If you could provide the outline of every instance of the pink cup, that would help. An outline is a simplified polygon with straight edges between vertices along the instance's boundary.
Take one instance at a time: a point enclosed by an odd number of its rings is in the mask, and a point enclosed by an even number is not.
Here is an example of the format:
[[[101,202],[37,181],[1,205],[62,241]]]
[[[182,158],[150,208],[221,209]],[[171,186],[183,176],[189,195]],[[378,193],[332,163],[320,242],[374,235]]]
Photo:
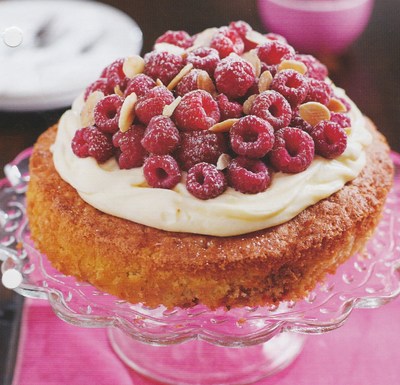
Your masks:
[[[373,9],[373,0],[258,0],[258,7],[261,19],[269,31],[280,34],[287,38],[288,42],[303,53],[332,53],[336,54],[343,53],[360,35],[366,27]]]

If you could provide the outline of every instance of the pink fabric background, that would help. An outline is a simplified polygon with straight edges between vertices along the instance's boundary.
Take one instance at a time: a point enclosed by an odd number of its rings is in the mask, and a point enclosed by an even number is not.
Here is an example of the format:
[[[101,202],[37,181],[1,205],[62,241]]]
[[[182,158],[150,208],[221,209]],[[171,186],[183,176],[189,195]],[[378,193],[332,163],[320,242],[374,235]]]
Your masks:
[[[314,335],[308,337],[303,351],[293,364],[275,376],[259,381],[257,385],[308,385],[312,384],[323,385],[367,385],[400,384],[399,350],[400,342],[400,298],[378,309],[364,310],[354,310],[349,319],[340,329],[321,335]],[[22,323],[19,353],[13,385],[147,385],[155,383],[133,372],[115,355],[108,341],[105,329],[86,329],[70,325],[58,319],[45,301],[37,300],[26,300]]]

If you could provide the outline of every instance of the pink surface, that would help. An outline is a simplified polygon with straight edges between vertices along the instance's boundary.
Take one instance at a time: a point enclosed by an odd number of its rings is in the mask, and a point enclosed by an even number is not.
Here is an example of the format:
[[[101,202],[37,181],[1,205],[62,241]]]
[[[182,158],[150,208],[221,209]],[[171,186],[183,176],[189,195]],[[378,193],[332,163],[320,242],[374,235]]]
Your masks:
[[[378,309],[354,311],[347,322],[340,329],[321,335],[309,336],[302,353],[291,366],[274,376],[258,382],[256,384],[303,385],[310,384],[327,385],[336,384],[357,385],[396,384],[400,383],[400,367],[398,363],[398,347],[400,343],[400,299]],[[121,362],[110,347],[105,329],[86,329],[67,324],[56,317],[46,301],[34,300],[27,300],[24,309],[18,359],[13,385],[95,385],[142,385],[155,383],[138,375]]]

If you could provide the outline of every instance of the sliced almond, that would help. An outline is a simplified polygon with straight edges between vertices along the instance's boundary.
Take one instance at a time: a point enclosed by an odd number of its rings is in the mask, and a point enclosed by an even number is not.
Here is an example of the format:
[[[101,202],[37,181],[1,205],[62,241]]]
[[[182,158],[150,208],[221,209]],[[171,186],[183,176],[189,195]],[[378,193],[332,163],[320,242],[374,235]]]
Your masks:
[[[169,43],[163,42],[161,43],[156,43],[154,46],[154,50],[158,52],[166,52],[180,56],[185,53],[185,50],[181,47]]]
[[[224,153],[219,156],[219,157],[216,164],[217,170],[222,170],[226,169],[229,165],[231,161],[231,156],[225,153]]]
[[[270,71],[267,70],[262,73],[259,78],[258,87],[260,93],[269,90],[273,80],[273,77]]]
[[[159,79],[157,77],[156,82],[156,86],[164,86],[163,82]]]
[[[344,130],[345,131],[347,136],[349,136],[351,133],[352,129],[351,125],[350,127],[345,127]]]
[[[192,47],[191,47],[187,50],[190,51],[200,47],[206,47],[210,46],[210,44],[214,36],[218,31],[218,28],[212,27],[214,28],[208,28],[197,34],[194,40]]]
[[[138,55],[132,55],[134,56],[129,56],[124,60],[123,67],[122,66],[123,71],[126,76],[127,77],[131,79],[135,77],[137,75],[143,73],[145,65],[144,59]]]
[[[198,89],[200,89],[204,90],[208,92],[213,96],[216,96],[217,92],[216,91],[215,86],[211,78],[207,72],[202,70],[198,72],[197,80],[196,81]]]
[[[251,30],[252,31],[248,31],[245,36],[247,40],[254,43],[258,45],[261,45],[267,42],[269,40],[265,36],[258,32],[257,31]]]
[[[90,126],[95,124],[94,115],[94,111],[95,107],[99,101],[103,99],[105,95],[100,91],[93,91],[88,97],[82,109],[80,114],[81,124],[84,127]]]
[[[138,99],[136,93],[132,93],[126,97],[123,103],[121,108],[120,113],[118,124],[118,126],[121,132],[127,132],[130,127],[133,123],[135,116],[135,106],[137,102]]]
[[[316,102],[308,102],[300,105],[299,110],[300,117],[313,126],[317,125],[317,124],[323,120],[330,120],[331,115],[329,109],[324,105],[320,103]]]
[[[215,124],[208,129],[210,131],[214,133],[228,132],[231,128],[239,119],[233,118],[232,119],[228,119],[221,122]]]
[[[303,75],[307,72],[307,68],[305,64],[303,62],[295,60],[284,60],[279,64],[278,69],[278,71],[287,70],[287,69],[291,69],[298,72]]]
[[[331,98],[327,106],[330,111],[338,113],[345,112],[347,111],[347,109],[343,102],[339,99],[335,98]]]
[[[116,85],[114,88],[114,93],[121,97],[125,96],[124,95],[124,94],[121,89],[119,85]]]
[[[255,76],[258,77],[260,76],[261,72],[261,62],[258,56],[254,50],[250,50],[242,55],[242,58],[248,62],[253,66],[255,72]]]
[[[171,117],[172,116],[174,111],[180,102],[182,98],[179,95],[171,104],[164,106],[163,110],[162,115],[169,117]]]
[[[191,63],[189,63],[185,65],[180,71],[170,82],[167,87],[169,90],[173,90],[180,81],[186,75],[192,70],[193,66],[193,64]]]
[[[243,113],[247,115],[251,114],[251,110],[255,99],[257,96],[257,94],[255,94],[250,96],[249,96],[247,100],[243,103]]]

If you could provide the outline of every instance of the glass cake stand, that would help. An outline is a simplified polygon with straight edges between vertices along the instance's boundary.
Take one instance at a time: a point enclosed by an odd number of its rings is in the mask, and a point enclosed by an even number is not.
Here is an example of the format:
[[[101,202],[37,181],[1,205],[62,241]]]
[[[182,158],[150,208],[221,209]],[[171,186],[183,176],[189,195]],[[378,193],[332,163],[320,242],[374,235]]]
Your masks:
[[[354,256],[313,290],[304,300],[296,302],[283,302],[276,306],[235,308],[228,311],[221,308],[213,311],[201,305],[188,309],[176,308],[171,310],[164,307],[149,308],[141,304],[131,304],[100,291],[86,283],[80,282],[53,269],[45,257],[33,247],[25,214],[24,192],[29,178],[27,168],[30,150],[26,150],[4,169],[8,180],[0,181],[0,255],[3,284],[25,297],[47,299],[55,313],[64,321],[82,327],[107,327],[111,344],[120,358],[133,369],[150,378],[170,384],[241,384],[250,383],[277,372],[290,364],[301,351],[306,334],[319,334],[338,328],[344,323],[355,308],[376,308],[395,298],[400,292],[400,161],[396,160],[395,184],[388,198],[381,223],[363,253]]]

